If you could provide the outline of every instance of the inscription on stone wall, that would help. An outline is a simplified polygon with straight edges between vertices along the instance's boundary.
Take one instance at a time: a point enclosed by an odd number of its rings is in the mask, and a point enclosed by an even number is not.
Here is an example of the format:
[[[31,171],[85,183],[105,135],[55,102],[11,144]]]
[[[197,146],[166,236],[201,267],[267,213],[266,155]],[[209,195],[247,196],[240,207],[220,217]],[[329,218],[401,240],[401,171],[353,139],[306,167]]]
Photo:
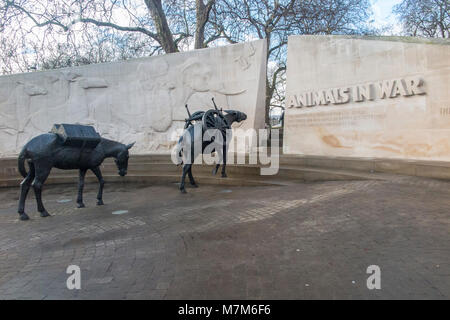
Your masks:
[[[310,92],[306,92],[299,94],[294,94],[288,97],[288,107],[295,107],[299,108],[333,104],[345,104],[352,101],[356,102],[371,101],[377,99],[395,98],[399,96],[406,96],[421,95],[426,93],[424,86],[424,82],[422,77],[415,77],[403,78],[399,79],[387,80],[371,83],[359,85],[321,90]]]
[[[401,38],[337,36],[314,36],[293,36],[289,37],[287,65],[286,103],[283,144],[283,153],[312,156],[369,158],[450,161],[450,107],[449,98],[450,42],[446,41],[414,38]]]
[[[326,111],[318,113],[308,113],[290,116],[289,125],[293,125],[305,127],[320,127],[324,126],[329,127],[348,127],[357,125],[358,122],[369,120],[381,120],[387,117],[383,111],[373,111],[366,109],[349,109],[351,110],[333,111]]]

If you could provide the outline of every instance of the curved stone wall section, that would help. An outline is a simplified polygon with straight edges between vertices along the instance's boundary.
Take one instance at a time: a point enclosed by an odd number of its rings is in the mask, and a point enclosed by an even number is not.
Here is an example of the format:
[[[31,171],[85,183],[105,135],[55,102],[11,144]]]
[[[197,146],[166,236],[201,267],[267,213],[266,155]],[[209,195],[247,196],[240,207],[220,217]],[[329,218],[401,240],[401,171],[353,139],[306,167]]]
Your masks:
[[[422,40],[414,38],[394,38],[388,37],[374,38],[339,36],[295,36],[289,38],[285,125],[284,140],[284,152],[288,154],[359,157],[394,158],[450,161],[450,40]]]
[[[248,119],[240,125],[244,128],[264,128],[264,115],[266,42],[262,40],[242,44],[132,60],[41,72],[37,72],[0,77],[0,157],[17,155],[24,144],[32,137],[49,131],[54,123],[76,123],[93,125],[102,136],[126,143],[137,141],[131,153],[169,153],[176,140],[187,114],[184,105],[188,104],[191,112],[213,108],[211,98],[214,97],[218,106],[227,109],[235,108],[248,114]]]

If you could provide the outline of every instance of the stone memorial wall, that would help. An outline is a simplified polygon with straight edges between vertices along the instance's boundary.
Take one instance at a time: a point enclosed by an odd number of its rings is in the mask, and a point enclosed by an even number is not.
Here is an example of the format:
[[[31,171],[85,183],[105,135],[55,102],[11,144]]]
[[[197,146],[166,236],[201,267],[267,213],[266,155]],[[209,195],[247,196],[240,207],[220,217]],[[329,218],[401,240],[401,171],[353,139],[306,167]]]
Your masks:
[[[285,125],[283,153],[307,155],[435,160],[450,161],[450,40],[422,40],[415,38],[327,36],[294,36],[289,38],[288,51]]]
[[[168,153],[175,144],[186,117],[185,103],[189,105],[191,112],[213,108],[211,98],[214,97],[218,106],[227,109],[235,109],[245,112],[248,117],[246,121],[234,125],[244,129],[264,127],[265,78],[266,70],[266,42],[262,40],[235,45],[138,59],[121,62],[108,63],[41,72],[36,72],[0,77],[0,157],[15,156],[28,140],[37,135],[51,130],[53,123],[76,123],[93,125],[102,136],[126,143],[137,141],[131,153]]]

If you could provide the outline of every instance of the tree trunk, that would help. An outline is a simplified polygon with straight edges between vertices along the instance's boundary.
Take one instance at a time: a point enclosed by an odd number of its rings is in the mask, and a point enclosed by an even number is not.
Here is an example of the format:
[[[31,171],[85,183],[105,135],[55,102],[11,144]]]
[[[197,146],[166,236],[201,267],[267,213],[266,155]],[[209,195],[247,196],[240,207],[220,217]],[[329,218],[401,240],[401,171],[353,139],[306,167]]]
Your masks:
[[[145,4],[149,10],[156,27],[159,42],[166,54],[167,53],[171,53],[178,52],[178,49],[173,38],[173,36],[167,22],[166,16],[162,8],[161,0],[145,0]]]
[[[274,91],[274,88],[271,88],[269,80],[268,73],[269,51],[270,45],[271,43],[270,38],[271,34],[270,33],[266,34],[267,48],[268,48],[267,52],[266,61],[266,88],[265,109],[265,124],[269,126],[270,126],[270,106]]]
[[[208,21],[210,12],[215,0],[209,0],[206,6],[203,0],[196,0],[196,20],[195,43],[195,49],[200,49],[205,47],[204,40],[205,42],[205,26]]]
[[[268,77],[266,75],[266,89],[265,108],[265,123],[268,125],[270,125],[270,109],[271,101],[273,96],[274,90],[274,88],[271,88]]]

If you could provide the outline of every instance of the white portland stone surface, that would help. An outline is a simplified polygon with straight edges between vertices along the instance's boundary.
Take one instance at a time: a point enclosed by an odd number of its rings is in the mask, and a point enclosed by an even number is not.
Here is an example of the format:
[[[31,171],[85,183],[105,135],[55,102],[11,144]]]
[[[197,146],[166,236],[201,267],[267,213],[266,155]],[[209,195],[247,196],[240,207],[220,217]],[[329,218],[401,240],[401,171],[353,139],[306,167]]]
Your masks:
[[[264,115],[266,42],[261,40],[235,45],[131,60],[123,62],[106,63],[56,70],[12,75],[0,77],[0,157],[16,155],[27,141],[35,136],[49,131],[54,123],[76,123],[93,125],[102,136],[125,143],[137,141],[131,152],[135,154],[152,153],[169,153],[177,138],[187,116],[184,104],[188,104],[191,112],[213,108],[211,98],[214,97],[218,106],[227,109],[235,109],[245,112],[249,118],[245,121],[235,125],[244,129],[264,127]]]
[[[288,51],[285,126],[284,131],[284,153],[291,154],[330,156],[393,158],[450,161],[450,41],[394,37],[306,36],[289,37]]]

